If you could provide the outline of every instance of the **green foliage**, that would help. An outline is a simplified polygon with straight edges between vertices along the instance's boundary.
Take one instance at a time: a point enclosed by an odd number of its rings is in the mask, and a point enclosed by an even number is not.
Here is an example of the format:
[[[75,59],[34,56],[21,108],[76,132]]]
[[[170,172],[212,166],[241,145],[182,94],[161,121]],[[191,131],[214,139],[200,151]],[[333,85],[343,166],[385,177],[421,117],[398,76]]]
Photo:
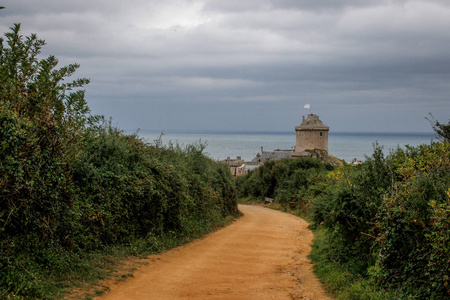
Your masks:
[[[293,204],[297,207],[307,207],[313,222],[311,228],[316,229],[316,238],[311,256],[319,274],[338,299],[445,299],[449,297],[450,257],[450,144],[444,137],[440,142],[394,150],[387,156],[383,155],[382,147],[375,143],[373,154],[360,165],[345,165],[333,168],[328,168],[316,161],[300,160],[289,160],[269,163],[247,175],[236,179],[241,197],[259,198],[274,197],[278,203]],[[439,129],[445,130],[445,126],[436,123]]]
[[[444,139],[442,140],[450,141],[450,121],[446,124],[440,123],[438,120],[434,119],[433,115],[430,114],[431,120],[427,118],[435,132],[437,133],[439,138]]]
[[[442,291],[450,295],[450,260],[449,256],[450,250],[450,200],[447,200],[447,202],[439,205],[432,201],[430,205],[432,209],[430,230],[425,235],[425,243],[430,245],[428,255],[426,270],[426,275],[430,280],[430,289],[432,293]],[[447,195],[450,199],[450,191],[446,191]]]
[[[311,210],[313,219],[317,225],[323,223],[325,227],[329,228],[330,240],[333,246],[335,259],[350,264],[357,273],[364,274],[369,266],[373,263],[372,255],[370,250],[373,243],[372,225],[375,220],[378,208],[381,204],[383,195],[390,190],[391,183],[394,178],[391,170],[384,157],[381,146],[375,145],[373,157],[368,157],[363,164],[355,167],[349,166],[342,166],[336,172],[328,174],[330,178],[334,179],[321,196],[314,201]]]
[[[77,162],[74,179],[79,192],[82,213],[81,228],[89,227],[89,232],[84,232],[82,241],[88,247],[128,242],[136,237],[144,237],[148,235],[159,235],[169,231],[188,233],[194,222],[202,222],[209,227],[228,215],[237,213],[236,198],[233,181],[229,172],[224,165],[214,162],[202,154],[203,145],[189,145],[185,150],[173,145],[168,148],[151,145],[134,135],[125,135],[108,123],[86,133],[84,151]],[[86,234],[90,237],[86,241]]]
[[[89,82],[84,78],[68,83],[64,82],[77,70],[78,64],[56,69],[58,60],[52,56],[45,59],[37,59],[45,42],[32,35],[24,39],[19,33],[20,25],[15,25],[0,44],[0,298],[22,297],[27,298],[52,299],[61,294],[68,280],[94,280],[106,274],[100,259],[90,259],[96,256],[102,257],[113,249],[123,247],[129,255],[163,250],[204,234],[237,213],[235,184],[226,165],[211,160],[203,154],[204,145],[200,143],[182,148],[176,145],[164,147],[159,143],[151,144],[141,139],[135,134],[125,134],[100,117],[89,116],[82,86]]]
[[[52,56],[41,60],[37,59],[44,42],[33,35],[25,39],[19,34],[20,27],[17,23],[6,36],[6,48],[2,39],[0,45],[0,162],[0,221],[2,225],[1,236],[1,251],[4,256],[10,255],[17,248],[25,249],[32,245],[62,244],[70,231],[59,225],[61,221],[69,217],[73,188],[71,178],[72,168],[78,154],[86,119],[85,115],[88,111],[82,90],[73,91],[72,88],[80,88],[89,81],[85,79],[79,79],[69,83],[62,82],[73,74],[78,66],[73,64],[56,70],[57,60]]]
[[[237,178],[236,183],[239,189],[240,197],[247,197],[249,196],[263,200],[264,197],[275,198],[278,203],[290,204],[292,206],[298,207],[305,211],[309,205],[309,200],[322,193],[322,185],[326,185],[326,178],[324,174],[333,167],[318,160],[309,158],[302,158],[300,159],[290,159],[279,161],[269,161],[254,171],[246,175]]]
[[[393,284],[401,283],[413,287],[420,287],[420,293],[425,297],[439,298],[449,294],[448,281],[448,268],[436,266],[448,266],[449,249],[447,241],[436,237],[446,233],[445,224],[439,221],[441,216],[445,215],[445,206],[448,205],[450,184],[450,144],[444,141],[427,145],[422,145],[405,151],[399,150],[391,155],[393,165],[397,166],[396,172],[401,179],[395,186],[395,190],[386,196],[379,211],[376,224],[380,229],[374,248],[378,253],[377,264],[374,268],[373,276],[382,282]],[[431,275],[438,273],[441,278]]]
[[[344,264],[334,259],[333,253],[334,251],[330,235],[326,232],[325,228],[321,227],[314,231],[314,237],[312,249],[309,257],[314,263],[314,271],[325,284],[325,288],[333,295],[333,299],[346,300],[360,299],[375,300],[410,299],[421,299],[420,296],[404,288],[388,289],[378,285],[372,278],[355,274],[352,270],[348,268],[348,264]]]
[[[329,174],[334,181],[321,196],[314,200],[311,210],[316,226],[323,223],[329,245],[327,252],[328,259],[343,264],[350,273],[387,287],[398,288],[420,298],[442,299],[449,295],[448,283],[449,273],[448,267],[450,252],[447,223],[450,181],[450,144],[446,141],[395,150],[388,157],[383,157],[380,147],[375,146],[374,154],[359,166],[353,167],[345,166]]]

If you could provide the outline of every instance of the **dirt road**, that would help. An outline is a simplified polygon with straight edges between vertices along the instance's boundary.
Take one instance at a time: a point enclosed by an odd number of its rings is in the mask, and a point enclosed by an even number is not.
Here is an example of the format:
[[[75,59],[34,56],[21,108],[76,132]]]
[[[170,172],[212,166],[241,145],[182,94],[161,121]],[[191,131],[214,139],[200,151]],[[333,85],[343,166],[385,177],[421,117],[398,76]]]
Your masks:
[[[306,257],[310,250],[312,234],[307,228],[307,224],[304,220],[288,214],[258,206],[240,205],[239,209],[245,214],[233,224],[206,237],[158,256],[156,260],[136,271],[134,277],[111,287],[111,291],[99,299],[237,299],[327,299],[321,285],[312,272],[310,262]]]

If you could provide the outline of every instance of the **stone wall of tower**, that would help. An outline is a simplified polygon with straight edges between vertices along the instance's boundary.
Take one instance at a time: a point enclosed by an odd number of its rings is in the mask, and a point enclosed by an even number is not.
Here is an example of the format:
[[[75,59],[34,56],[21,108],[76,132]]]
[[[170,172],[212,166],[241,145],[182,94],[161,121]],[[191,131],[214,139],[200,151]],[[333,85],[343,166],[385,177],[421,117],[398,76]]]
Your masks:
[[[325,150],[328,154],[328,129],[296,129],[296,143],[295,152],[302,152],[306,150],[320,149]]]
[[[329,127],[327,126],[320,120],[318,115],[312,114],[308,114],[307,118],[303,117],[301,125],[295,127],[296,135],[296,140],[295,155],[301,156],[303,151],[309,150],[320,149],[326,151],[326,155],[328,155],[328,137]]]

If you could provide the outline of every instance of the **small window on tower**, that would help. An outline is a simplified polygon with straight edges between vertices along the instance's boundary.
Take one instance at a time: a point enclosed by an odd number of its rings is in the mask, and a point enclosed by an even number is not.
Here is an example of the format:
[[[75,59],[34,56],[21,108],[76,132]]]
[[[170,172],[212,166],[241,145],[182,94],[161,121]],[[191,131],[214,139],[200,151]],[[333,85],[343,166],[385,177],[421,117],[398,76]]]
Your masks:
[[[320,134],[321,138],[323,134],[321,131]]]

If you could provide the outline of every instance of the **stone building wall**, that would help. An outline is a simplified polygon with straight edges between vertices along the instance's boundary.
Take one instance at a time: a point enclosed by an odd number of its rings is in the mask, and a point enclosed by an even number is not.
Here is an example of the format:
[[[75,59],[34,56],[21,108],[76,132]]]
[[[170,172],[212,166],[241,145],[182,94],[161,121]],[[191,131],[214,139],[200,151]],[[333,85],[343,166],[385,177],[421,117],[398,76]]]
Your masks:
[[[304,116],[301,125],[295,127],[296,133],[296,142],[295,153],[299,154],[307,150],[311,150],[318,149],[322,150],[328,153],[328,137],[329,127],[324,124],[319,118],[318,115],[313,114],[309,114],[305,120]]]
[[[304,130],[302,131],[296,131],[296,143],[295,152],[302,152],[306,150],[320,149],[324,150],[328,153],[328,130]]]

